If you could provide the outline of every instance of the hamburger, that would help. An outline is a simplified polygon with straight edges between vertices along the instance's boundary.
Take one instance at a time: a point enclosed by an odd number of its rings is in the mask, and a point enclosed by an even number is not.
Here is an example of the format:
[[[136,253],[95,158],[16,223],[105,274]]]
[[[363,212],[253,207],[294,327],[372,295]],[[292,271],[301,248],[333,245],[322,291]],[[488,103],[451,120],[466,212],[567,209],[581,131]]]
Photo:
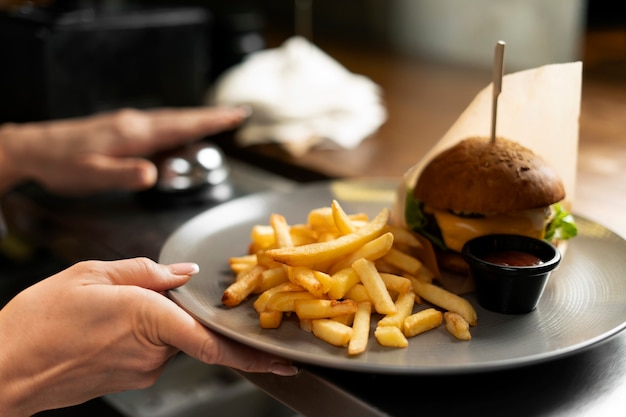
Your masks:
[[[405,218],[408,227],[428,240],[432,244],[439,269],[466,274],[469,268],[460,254],[462,247],[468,240],[481,235],[500,233],[523,235],[548,240],[556,244],[576,235],[577,231],[573,218],[564,208],[565,189],[562,180],[556,171],[531,150],[509,139],[498,137],[493,141],[483,137],[472,137],[462,141],[438,154],[423,168],[413,188],[407,191]]]

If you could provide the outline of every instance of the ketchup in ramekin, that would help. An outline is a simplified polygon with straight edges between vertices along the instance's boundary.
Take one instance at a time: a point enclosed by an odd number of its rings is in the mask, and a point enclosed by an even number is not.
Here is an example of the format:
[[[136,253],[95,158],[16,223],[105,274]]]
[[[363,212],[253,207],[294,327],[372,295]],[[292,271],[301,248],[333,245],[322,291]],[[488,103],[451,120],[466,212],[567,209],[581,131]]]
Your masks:
[[[528,313],[536,308],[545,288],[551,273],[560,263],[561,255],[558,249],[547,241],[518,235],[495,234],[482,236],[471,240],[465,244],[462,250],[462,255],[470,267],[470,273],[474,281],[477,301],[483,308],[500,313],[511,314]]]

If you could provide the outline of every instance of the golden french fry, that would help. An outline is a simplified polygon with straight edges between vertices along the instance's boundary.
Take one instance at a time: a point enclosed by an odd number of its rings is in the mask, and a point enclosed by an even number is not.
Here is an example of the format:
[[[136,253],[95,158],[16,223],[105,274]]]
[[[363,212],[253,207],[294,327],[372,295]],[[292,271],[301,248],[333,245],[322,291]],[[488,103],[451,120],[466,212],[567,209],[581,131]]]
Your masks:
[[[317,337],[335,346],[346,346],[349,342],[353,332],[353,328],[336,321],[329,319],[316,319],[311,321],[311,326],[313,334]]]
[[[388,232],[366,243],[354,252],[340,259],[331,267],[330,272],[332,274],[345,268],[351,266],[354,261],[360,258],[364,258],[369,260],[374,261],[386,255],[393,245],[393,235]]]
[[[392,326],[377,326],[374,333],[375,337],[380,345],[389,347],[406,348],[408,345],[408,341],[402,332],[398,327]]]
[[[331,209],[333,218],[335,225],[339,231],[342,235],[346,235],[355,232],[357,228],[355,227],[350,219],[337,200],[333,200],[331,204]]]
[[[433,284],[423,282],[413,277],[410,277],[413,285],[413,289],[418,296],[431,303],[446,310],[457,313],[463,317],[471,326],[475,326],[478,320],[476,311],[469,301],[464,298],[453,293],[443,288]]]
[[[402,328],[403,332],[406,337],[412,337],[440,326],[443,320],[443,316],[442,312],[434,308],[428,308],[410,315],[404,319]]]
[[[254,293],[260,294],[269,289],[277,286],[288,281],[288,277],[284,267],[282,266],[272,268],[268,269],[262,272],[260,281],[254,291]]]
[[[269,225],[256,225],[252,227],[251,236],[252,244],[260,250],[269,248],[275,246],[275,236],[273,228]]]
[[[386,314],[395,313],[397,310],[395,305],[381,277],[373,263],[363,258],[362,258],[355,261],[352,265],[352,267],[359,276],[371,299],[375,310],[381,314]]]
[[[391,232],[394,236],[394,241],[399,245],[415,248],[422,248],[423,246],[421,242],[415,235],[413,232],[406,228],[390,224],[387,227],[387,231]]]
[[[282,323],[283,313],[279,311],[263,311],[259,313],[259,324],[261,328],[266,329],[274,329],[280,327],[281,323]]]
[[[250,255],[246,255],[235,257],[230,257],[229,260],[229,265],[231,266],[231,270],[233,265],[248,265],[249,267],[254,266],[257,262],[257,260],[256,255],[252,254],[248,254]]]
[[[357,303],[365,301],[370,301],[371,303],[371,298],[364,285],[359,283],[351,287],[349,291],[345,294],[344,298],[353,300],[357,302]]]
[[[343,324],[350,326],[354,325],[353,324],[355,313],[348,313],[350,314],[346,314],[330,317],[330,318]]]
[[[419,272],[416,276],[416,278],[423,282],[432,283],[436,278],[435,274],[428,268],[424,265],[422,265],[422,267]]]
[[[322,288],[322,293],[325,294],[332,288],[334,282],[332,277],[328,274],[324,272],[314,270],[313,273],[315,279],[321,284]]]
[[[394,274],[379,272],[380,275],[387,289],[402,294],[400,293],[412,292],[412,281],[408,278],[404,277]]]
[[[279,248],[289,248],[294,246],[293,241],[291,237],[289,224],[288,225],[284,216],[277,214],[272,214],[270,217],[270,225],[274,231],[275,237],[276,242]]]
[[[314,295],[307,291],[291,291],[287,292],[279,292],[272,295],[267,302],[265,308],[270,311],[293,312],[295,311],[295,304],[297,300],[316,299],[315,295]]]
[[[290,292],[288,291],[297,292],[303,292],[304,288],[291,282],[285,282],[267,290],[260,294],[256,300],[254,301],[253,306],[258,313],[260,313],[267,310],[267,303],[272,296],[280,292]]]
[[[233,283],[227,287],[222,296],[222,303],[230,308],[238,305],[242,302],[254,291],[261,279],[261,274],[267,268],[257,265],[246,271]]]
[[[324,293],[324,287],[321,282],[317,278],[315,272],[311,268],[303,266],[298,267],[287,267],[287,274],[290,281],[301,286],[311,293],[319,298],[323,297]]]
[[[357,309],[357,303],[352,300],[344,300],[340,301],[336,300],[314,299],[308,300],[299,300],[294,303],[296,314],[300,320],[309,319],[331,318],[332,317],[355,313]]]
[[[338,231],[334,221],[331,207],[320,207],[310,211],[307,218],[307,224],[313,229],[319,232],[331,232],[335,233]]]
[[[354,316],[352,327],[353,331],[348,346],[348,354],[353,356],[363,353],[366,349],[369,338],[371,315],[372,307],[369,301],[357,303],[357,309]]]
[[[238,263],[234,262],[236,263],[231,263],[230,267],[231,271],[235,273],[237,275],[235,276],[240,276],[246,271],[250,269],[253,265],[251,266],[250,264],[242,262],[243,263]]]
[[[317,242],[317,234],[309,225],[303,224],[297,224],[290,227],[290,233],[294,246],[299,246],[312,243]]]
[[[397,327],[401,329],[404,321],[411,314],[414,305],[415,295],[412,291],[408,291],[410,292],[401,293],[395,303],[397,311],[394,313],[388,314],[380,320],[378,321],[377,326],[393,326]]]
[[[343,298],[346,294],[352,287],[360,282],[358,274],[350,267],[338,271],[331,276],[330,288],[326,291],[329,298],[334,299],[339,299]]]
[[[260,250],[256,252],[256,263],[260,265],[266,266],[268,268],[274,268],[279,266],[283,267],[283,264],[277,262],[270,258],[266,255],[266,250]]]
[[[385,262],[411,275],[417,275],[423,264],[416,258],[407,254],[402,252],[395,248],[391,248],[381,259]]]
[[[469,328],[469,323],[460,315],[452,311],[448,311],[444,313],[445,326],[446,330],[458,340],[466,341],[471,340],[471,334]]]
[[[345,235],[330,241],[321,242],[290,248],[285,248],[269,249],[266,253],[268,256],[276,261],[292,266],[308,266],[314,269],[322,270],[315,266],[326,265],[331,262],[356,250],[364,244],[380,235],[388,221],[390,213],[389,209],[384,208],[373,220],[353,233]]]

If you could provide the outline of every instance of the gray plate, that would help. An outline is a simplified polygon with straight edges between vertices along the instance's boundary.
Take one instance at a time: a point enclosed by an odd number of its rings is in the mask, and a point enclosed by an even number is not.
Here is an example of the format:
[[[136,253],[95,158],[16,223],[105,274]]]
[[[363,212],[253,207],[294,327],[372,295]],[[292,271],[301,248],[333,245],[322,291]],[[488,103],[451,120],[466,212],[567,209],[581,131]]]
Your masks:
[[[502,315],[481,309],[471,294],[467,298],[477,307],[479,324],[472,329],[472,340],[468,342],[455,341],[442,327],[410,339],[408,349],[381,348],[372,335],[366,352],[358,357],[347,356],[347,349],[332,346],[299,328],[295,318],[286,319],[279,329],[263,330],[259,328],[257,315],[250,300],[235,308],[229,309],[221,305],[222,292],[233,279],[228,264],[229,257],[245,255],[250,239],[250,232],[253,224],[269,224],[270,213],[282,213],[290,224],[303,223],[310,209],[329,205],[336,198],[347,213],[365,212],[374,217],[383,207],[391,207],[396,183],[383,181],[320,182],[289,192],[273,192],[257,194],[232,201],[211,209],[191,219],[171,235],[162,249],[159,262],[168,263],[194,261],[200,265],[201,272],[186,285],[170,292],[171,298],[206,326],[242,343],[301,362],[354,371],[403,374],[456,373],[501,369],[539,362],[567,355],[590,346],[622,330],[626,324],[626,282],[625,269],[626,241],[611,231],[580,216],[576,216],[580,234],[570,242],[562,263],[552,276],[536,310],[526,315]]]

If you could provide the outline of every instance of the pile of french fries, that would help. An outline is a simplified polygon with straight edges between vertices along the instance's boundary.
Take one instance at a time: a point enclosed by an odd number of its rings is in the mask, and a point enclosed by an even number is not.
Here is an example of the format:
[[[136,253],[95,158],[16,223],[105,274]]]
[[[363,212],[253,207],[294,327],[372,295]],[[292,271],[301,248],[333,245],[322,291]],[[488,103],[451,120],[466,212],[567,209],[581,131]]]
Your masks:
[[[258,314],[260,327],[266,329],[278,329],[286,316],[296,316],[302,329],[333,345],[347,348],[348,354],[352,356],[360,354],[366,350],[372,332],[378,343],[383,346],[400,348],[408,347],[408,339],[442,325],[457,340],[471,340],[470,327],[477,325],[477,312],[466,299],[448,291],[436,284],[434,275],[411,253],[422,244],[411,232],[403,228],[389,224],[390,211],[385,207],[372,220],[364,213],[347,214],[337,200],[333,200],[330,206],[310,210],[305,224],[288,224],[284,216],[277,214],[270,214],[269,225],[253,225],[248,255],[229,258],[229,264],[237,279],[223,291],[222,302],[227,307],[236,307],[250,297],[256,296],[253,306]]]

